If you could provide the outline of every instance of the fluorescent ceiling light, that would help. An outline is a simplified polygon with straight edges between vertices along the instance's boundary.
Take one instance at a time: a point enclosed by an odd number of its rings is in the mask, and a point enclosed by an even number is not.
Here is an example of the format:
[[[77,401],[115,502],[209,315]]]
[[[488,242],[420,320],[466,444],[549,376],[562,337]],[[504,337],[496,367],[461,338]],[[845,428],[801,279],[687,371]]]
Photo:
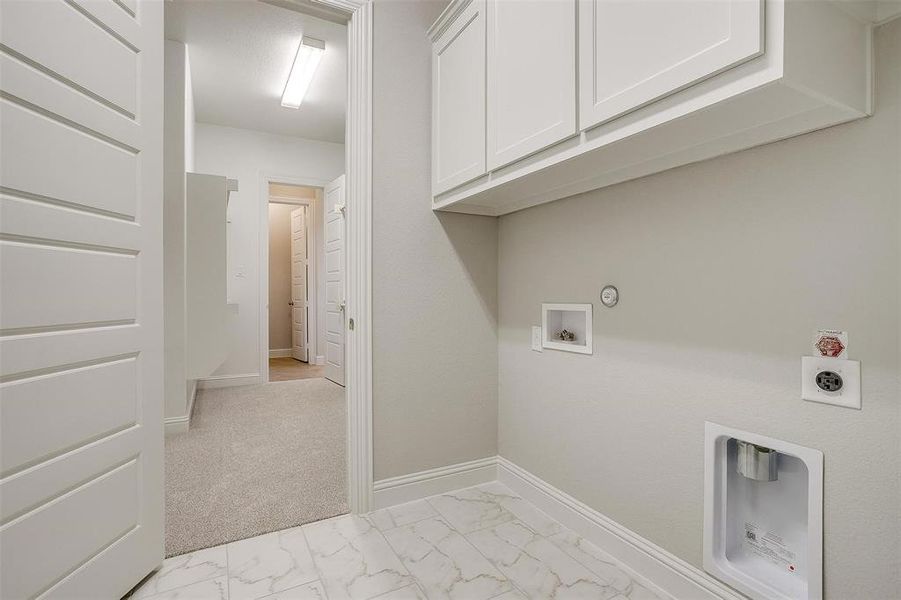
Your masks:
[[[297,109],[301,104],[318,67],[325,49],[325,45],[323,41],[307,37],[303,37],[298,48],[294,61],[283,92],[281,106]]]

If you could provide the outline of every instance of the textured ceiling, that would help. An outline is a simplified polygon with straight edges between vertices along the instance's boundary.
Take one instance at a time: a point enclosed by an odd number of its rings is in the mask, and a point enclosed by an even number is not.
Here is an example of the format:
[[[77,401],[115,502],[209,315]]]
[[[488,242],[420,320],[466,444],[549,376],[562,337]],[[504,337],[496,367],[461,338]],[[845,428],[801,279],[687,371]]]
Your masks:
[[[346,26],[253,0],[175,0],[166,3],[166,38],[186,43],[189,52],[197,121],[333,142],[344,143],[346,91],[347,33]],[[280,106],[281,95],[302,34],[325,41],[326,51],[303,103],[298,110]]]

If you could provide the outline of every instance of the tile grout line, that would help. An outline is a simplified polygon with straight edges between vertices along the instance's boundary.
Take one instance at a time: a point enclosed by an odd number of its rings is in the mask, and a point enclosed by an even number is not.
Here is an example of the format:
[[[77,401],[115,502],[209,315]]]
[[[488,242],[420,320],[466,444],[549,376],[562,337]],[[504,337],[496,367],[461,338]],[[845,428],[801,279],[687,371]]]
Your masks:
[[[493,526],[498,527],[507,523],[516,522],[536,536],[546,541],[565,555],[587,570],[601,581],[604,581],[604,577],[593,569],[575,557],[571,555],[559,544],[554,541],[552,536],[545,535],[537,531],[512,511],[503,506],[498,503],[501,508],[512,514],[515,519]],[[583,538],[530,502],[518,496],[513,496],[519,500],[529,503],[532,507],[561,528],[554,536],[565,531],[569,531],[578,537],[578,539],[583,540]],[[636,581],[632,574],[625,571],[617,564],[613,562],[612,566],[621,572],[629,578],[629,589]],[[623,594],[625,593],[605,583],[603,587],[610,587],[619,593]],[[475,533],[486,530],[493,527],[490,526],[485,528],[473,531],[469,533]]]
[[[389,518],[392,526],[383,530],[377,526],[371,517],[376,511],[362,515],[340,515],[312,523],[296,526],[300,531],[304,547],[312,559],[314,573],[317,578],[258,598],[264,600],[270,596],[318,583],[326,600],[330,597],[325,585],[324,571],[317,562],[307,535],[307,527],[314,526],[343,518],[361,518],[374,530],[409,577],[409,581],[403,585],[367,598],[373,600],[412,586],[424,597],[429,598],[419,578],[411,572],[385,534],[401,528],[409,528],[431,519],[440,520],[453,532],[461,537],[467,546],[490,565],[509,584],[511,588],[486,600],[493,600],[511,592],[517,593],[526,598],[530,598],[517,583],[507,575],[501,567],[478,548],[469,536],[494,529],[515,522],[531,533],[534,539],[543,540],[598,579],[598,583],[620,595],[627,596],[634,591],[636,586],[643,587],[661,600],[673,600],[669,594],[597,546],[533,504],[511,491],[507,494],[497,494],[484,490],[480,485],[462,489],[475,489],[488,497],[470,501],[480,504],[494,505],[511,518],[463,533],[433,501],[445,496],[464,503],[470,500],[445,494],[437,494],[421,499],[433,513],[399,525],[388,507],[382,509]],[[550,529],[541,524],[541,530],[554,531],[553,535],[546,535],[521,518],[516,511],[499,499],[508,498],[524,504],[524,508],[531,508],[555,527]],[[235,540],[221,545],[225,553],[225,600],[229,600],[232,595],[231,585],[232,575],[231,569],[230,546],[242,540]],[[212,581],[222,577],[222,573],[170,589],[157,591],[146,600],[192,586]],[[618,577],[611,578],[609,573],[604,573],[597,570],[600,565],[608,566],[624,576],[629,581],[622,590],[612,584]],[[582,549],[583,542],[596,549],[600,555]],[[294,528],[253,536],[258,538],[275,533],[282,533]],[[187,554],[192,555],[217,547],[199,549]],[[564,539],[576,540],[564,544]],[[570,554],[569,550],[576,551],[576,555]],[[594,568],[587,563],[595,564]]]
[[[421,595],[427,598],[427,596],[418,582],[418,580],[414,580],[413,582],[391,590],[386,591],[375,596],[364,599],[362,600],[377,600],[387,595],[407,588],[412,586],[417,588],[423,594]]]
[[[510,522],[514,520],[521,521],[513,512],[498,504],[502,510],[506,512],[512,516],[512,519],[478,528],[471,531],[468,533],[473,533],[486,530]],[[430,502],[430,504],[443,518],[448,519],[437,507]],[[428,498],[433,498],[446,495],[444,494],[439,494]],[[458,531],[462,535],[468,535]],[[470,489],[469,487],[464,489]]]
[[[460,532],[460,535],[486,560],[509,581],[514,590],[521,594],[524,598],[528,599],[531,597],[515,583],[495,562],[484,554],[468,537],[467,534]],[[477,530],[469,533],[485,531],[490,528],[487,527],[482,529]],[[497,527],[513,521],[506,521],[496,525],[493,527]],[[514,515],[514,521],[522,522]],[[531,531],[532,530],[523,523],[524,526]],[[500,594],[494,597],[495,598],[504,594]]]
[[[629,578],[629,591],[636,584],[644,587],[663,600],[671,597],[656,585],[645,579],[628,566],[618,561],[611,555],[593,543],[558,521],[537,507],[533,507],[552,521],[558,524],[562,529],[552,536],[546,536],[535,532],[577,563],[599,578],[604,579],[603,575],[566,550],[561,543],[557,542],[554,537],[562,533],[568,532],[574,535],[579,541],[583,541],[595,547],[602,553],[609,557],[609,561],[594,557],[596,561],[609,565]],[[621,594],[628,595],[623,590],[616,590]],[[585,554],[591,556],[588,552],[581,551]]]
[[[368,515],[374,514],[376,512],[380,512],[377,510],[366,514],[365,518],[377,529],[382,533],[417,523],[426,520],[430,518],[440,517],[444,517],[429,503],[427,497],[421,500],[424,501],[435,511],[436,515],[430,515],[416,519],[402,525],[395,525],[392,527],[383,530],[376,525],[373,521],[369,520]],[[379,510],[389,511],[391,507],[387,507]],[[417,501],[415,500],[404,504],[409,504]],[[394,522],[393,517],[392,518],[392,522]],[[390,511],[388,514],[390,515]]]
[[[217,576],[211,577],[173,588],[158,591],[151,595],[150,596],[138,597],[137,600],[152,600],[159,596],[180,590],[185,588],[214,580],[223,577],[221,574]],[[133,599],[140,589],[136,590],[134,594],[128,596],[129,600]]]
[[[383,532],[366,518],[367,523],[369,523],[373,530],[375,530],[387,547],[392,553],[399,563],[407,573],[410,578],[412,578],[412,582],[418,584],[418,580],[410,571],[399,556],[393,547],[388,541]],[[401,589],[407,586],[401,586],[393,590],[389,590],[389,592]]]
[[[226,596],[226,600],[230,600],[231,592],[230,586],[231,578],[229,557],[228,544],[225,544],[224,546],[226,561]]]
[[[515,511],[509,509],[499,502],[495,502],[501,509],[513,515],[513,520],[517,522],[537,536],[545,540],[602,581],[605,580],[604,576],[596,571],[565,550],[562,545],[554,540],[552,536],[548,536],[538,532],[515,513]],[[653,592],[656,596],[660,596],[659,592],[663,592],[650,582],[642,578],[631,569],[620,563],[611,557],[614,562],[609,562],[599,559],[598,561],[610,565],[629,578],[629,590],[636,584],[640,585]],[[532,503],[517,495],[505,485],[501,484],[510,491],[510,497],[530,505],[543,516],[561,528],[555,535],[567,531],[573,534],[580,540],[585,541],[590,544],[592,543],[570,529]],[[470,534],[494,528],[513,521],[506,521],[505,522],[479,529],[469,532]],[[624,593],[614,587],[613,589],[620,593]],[[496,495],[489,492],[483,492],[492,495]],[[612,587],[612,585],[606,585],[603,587]],[[598,548],[601,552],[605,552],[602,549]],[[469,534],[461,534],[465,537]],[[481,487],[479,486],[472,486],[475,488]]]
[[[414,585],[421,590],[418,580],[409,570],[400,558],[383,533],[368,517],[369,513],[365,515],[356,515],[348,514],[333,518],[336,519],[342,517],[359,518],[367,522],[372,530],[377,533],[396,559],[400,565],[408,573],[406,573],[412,580],[394,589],[387,590],[376,595],[367,598],[364,600],[375,600],[381,596],[403,589],[412,585]],[[328,599],[328,591],[324,583],[324,578],[313,554],[312,549],[309,545],[306,535],[306,531],[301,527],[304,539],[313,560],[314,568],[319,576],[319,581],[323,582],[323,588]]]
[[[300,526],[299,528],[306,548],[310,555],[311,560],[313,564],[314,570],[317,576],[317,579],[321,584],[323,592],[325,595],[325,600],[329,600],[329,594],[325,583],[325,579],[321,570],[317,563],[316,559],[311,546],[309,543],[304,526]]]
[[[401,564],[407,570],[409,575],[413,579],[413,583],[427,600],[428,596],[425,592],[423,585],[419,578],[406,565],[396,549],[391,543],[385,535],[385,532],[381,530],[373,524],[373,528],[377,530],[382,536],[388,547]],[[408,523],[404,525],[394,527],[385,531],[391,531],[419,523],[431,518],[441,518],[440,514],[436,516],[431,516]],[[409,586],[409,584],[373,597],[367,600],[376,600],[380,597]],[[452,529],[449,524],[448,527]]]
[[[561,544],[557,543],[552,536],[548,536],[538,532],[521,518],[514,511],[507,508],[502,503],[495,500],[495,504],[508,513],[512,515],[513,519],[464,533],[456,530],[452,525],[451,528],[458,532],[474,549],[500,571],[499,567],[473,544],[468,535],[495,528],[515,520],[534,535],[548,542],[553,546],[603,582],[607,579],[600,573],[566,551]],[[598,561],[610,565],[629,579],[628,588],[630,592],[634,585],[640,585],[660,597],[663,591],[650,582],[640,577],[637,573],[616,561],[608,562],[597,558]],[[591,543],[527,500],[510,490],[510,497],[529,504],[542,515],[562,529],[553,535],[568,531],[581,540]],[[513,581],[508,578],[514,588],[528,598],[528,596]],[[625,596],[626,592],[617,589],[610,584],[603,584],[619,593]],[[437,506],[429,502],[434,510],[446,518]],[[426,502],[433,498],[446,494],[440,494],[426,498]],[[669,596],[665,594],[660,599],[664,600]],[[492,492],[482,492],[496,497]],[[471,486],[476,489],[481,486]]]
[[[515,590],[528,599],[528,595],[524,594],[509,577],[476,547],[466,536],[466,535],[453,526],[448,517],[441,512],[429,499],[444,495],[439,494],[421,499],[429,505],[436,514],[431,516],[416,520],[404,525],[391,528],[389,531],[422,522],[428,519],[439,519],[446,524],[449,529],[461,537],[468,546],[469,546],[502,576],[510,585],[513,590],[507,590],[485,600],[491,600]],[[428,598],[415,574],[411,573],[421,591]],[[388,545],[403,564],[403,560],[397,555],[397,551],[386,538]]]
[[[157,596],[179,590],[194,585],[208,582],[224,576],[220,574],[202,579],[186,584],[163,590],[159,590],[149,596],[137,596],[137,600],[151,600]],[[152,576],[143,582],[139,588],[133,590],[128,597],[130,600],[134,598],[140,593],[143,586],[148,584],[152,580]],[[174,557],[170,557],[163,561],[179,557],[188,557],[202,551],[214,549],[219,546],[212,546],[214,547],[200,549]],[[228,573],[227,550],[226,553],[226,572],[225,570],[226,584],[228,579]],[[160,572],[158,570],[154,575],[154,576]]]
[[[637,581],[636,576],[629,571],[625,570],[618,562],[607,562],[598,558],[597,561],[608,564],[628,577],[629,581],[628,587],[630,591],[634,584],[638,584],[649,589],[653,592],[654,588],[643,584]],[[562,545],[558,543],[551,537],[544,538],[566,555],[591,573],[600,578],[604,577],[592,568],[565,550]],[[610,584],[605,587],[612,587],[618,592],[623,595],[628,595],[625,591],[617,589]],[[571,530],[565,528],[578,537],[579,540],[590,542]]]
[[[500,574],[508,581],[513,589],[497,595],[487,600],[492,600],[514,590],[527,599],[531,598],[510,578],[506,574],[496,563],[489,558],[468,538],[467,534],[460,531],[455,527],[451,523],[447,518],[435,505],[430,502],[430,498],[434,498],[444,494],[438,494],[425,499],[429,504],[447,523],[449,527],[459,535]],[[483,531],[491,527],[492,526],[470,532]],[[502,525],[511,521],[504,521],[506,522],[495,525],[495,527]],[[514,514],[514,520],[517,520]]]

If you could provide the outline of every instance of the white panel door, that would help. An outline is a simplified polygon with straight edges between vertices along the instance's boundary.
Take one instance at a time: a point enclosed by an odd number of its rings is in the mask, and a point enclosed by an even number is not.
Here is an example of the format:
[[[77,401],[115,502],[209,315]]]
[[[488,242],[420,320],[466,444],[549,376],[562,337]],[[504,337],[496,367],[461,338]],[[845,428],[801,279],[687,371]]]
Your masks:
[[[501,167],[578,133],[576,119],[576,0],[531,0],[525,1],[487,0],[487,167],[489,171]]]
[[[485,75],[486,71],[485,0],[473,0],[456,20],[433,42],[432,57],[432,179],[433,195],[446,191],[482,175],[486,172],[485,144],[486,140]]]
[[[3,0],[0,4],[0,154],[0,508],[0,598],[100,599],[120,597],[163,561],[162,182],[163,3],[143,0]]]
[[[292,340],[292,357],[298,360],[308,362],[308,276],[309,267],[308,258],[308,247],[306,217],[306,206],[291,211],[291,274]]]
[[[763,52],[763,0],[646,0],[634,1],[580,0],[579,24],[580,64],[580,123],[583,130],[614,118],[759,55]]]
[[[345,382],[345,271],[346,258],[345,251],[345,176],[343,175],[326,186],[324,203],[325,211],[325,319],[326,346],[325,353],[325,377],[343,386]]]

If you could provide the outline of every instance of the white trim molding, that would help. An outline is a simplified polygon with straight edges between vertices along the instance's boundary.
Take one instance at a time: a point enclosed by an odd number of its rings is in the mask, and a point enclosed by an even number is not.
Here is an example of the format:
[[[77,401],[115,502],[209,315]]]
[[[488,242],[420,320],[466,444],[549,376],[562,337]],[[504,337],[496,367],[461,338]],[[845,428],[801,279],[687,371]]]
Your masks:
[[[187,414],[182,416],[174,417],[168,417],[164,419],[164,431],[166,436],[177,433],[183,433],[189,430],[198,388],[198,384],[197,380],[187,380],[188,387],[187,392]]]
[[[374,510],[396,505],[459,489],[497,480],[497,457],[493,456],[475,460],[376,481],[374,485]]]
[[[371,216],[372,94],[372,40],[373,6],[369,0],[320,0],[334,8],[352,11],[348,24],[348,94],[346,148],[346,296],[347,300],[346,375],[349,505],[352,513],[365,513],[371,509],[373,497],[372,406]]]
[[[744,596],[707,573],[681,559],[555,487],[503,457],[493,456],[376,481],[374,485],[374,510],[405,503],[456,490],[497,480],[550,516],[609,554],[626,568],[673,597],[697,600],[747,600]]]
[[[319,238],[325,231],[316,228],[315,224],[323,222],[323,203],[321,193],[316,200],[274,201],[269,194],[269,184],[273,183],[309,187],[322,190],[330,182],[321,179],[301,176],[276,174],[260,171],[258,175],[259,182],[259,212],[260,226],[259,271],[260,275],[258,292],[259,304],[259,354],[260,383],[269,382],[269,370],[268,359],[278,356],[291,356],[290,352],[286,355],[273,355],[269,347],[269,207],[270,203],[295,204],[299,206],[309,206],[311,210],[311,219],[315,225],[310,230],[311,247],[314,247],[313,265],[309,282],[314,292],[310,322],[310,347],[315,351],[322,341],[319,337],[320,321],[324,320],[324,310],[321,306],[319,295],[321,273],[320,269],[324,266],[324,257],[319,249],[324,243]]]
[[[371,200],[373,6],[370,0],[267,0],[271,3],[304,12],[326,11],[330,20],[346,20],[348,32],[348,92],[345,152],[346,194],[346,317],[348,321],[346,345],[346,395],[347,407],[348,503],[352,513],[365,513],[371,509],[373,497],[372,418]]]
[[[694,600],[745,600],[745,597],[708,574],[674,555],[588,506],[503,457],[497,457],[498,480],[541,510],[590,542],[596,545],[635,572],[676,598],[690,598]]]
[[[189,422],[192,417],[198,389],[198,380],[190,380],[186,383],[189,387],[188,399],[187,414]]]
[[[254,385],[262,383],[262,379],[259,373],[254,373],[250,374],[240,374],[215,376],[199,379],[197,382],[197,389],[214,389],[250,385]]]
[[[293,352],[291,348],[286,348],[282,349],[269,349],[269,358],[277,358],[292,357],[292,352]]]
[[[190,419],[188,415],[176,417],[168,417],[164,419],[164,431],[166,436],[174,434],[187,432],[189,429],[189,423]]]

